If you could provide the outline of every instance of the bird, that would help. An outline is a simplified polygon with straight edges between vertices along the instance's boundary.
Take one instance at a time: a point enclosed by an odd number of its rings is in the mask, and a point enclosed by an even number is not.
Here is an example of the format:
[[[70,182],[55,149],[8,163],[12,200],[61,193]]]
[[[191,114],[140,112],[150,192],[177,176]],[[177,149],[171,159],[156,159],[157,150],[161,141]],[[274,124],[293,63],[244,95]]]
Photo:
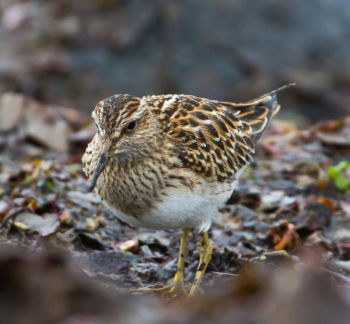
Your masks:
[[[159,288],[140,288],[133,291],[148,292],[158,291],[165,294],[194,296],[198,290],[212,255],[212,244],[208,235],[208,231],[219,210],[227,201],[237,186],[241,172],[253,159],[256,144],[272,118],[280,109],[277,99],[277,93],[291,85],[287,85],[254,99],[239,103],[212,100],[191,95],[176,94],[143,96],[139,97],[126,94],[117,94],[101,101],[93,109],[92,116],[97,128],[97,132],[87,147],[82,159],[83,170],[90,182],[89,190],[96,190],[103,203],[117,218],[133,227],[168,230],[175,229],[182,229],[177,268],[173,281],[170,285]],[[191,229],[201,232],[202,237],[197,271],[190,289],[186,289],[186,282],[184,278],[185,257]]]

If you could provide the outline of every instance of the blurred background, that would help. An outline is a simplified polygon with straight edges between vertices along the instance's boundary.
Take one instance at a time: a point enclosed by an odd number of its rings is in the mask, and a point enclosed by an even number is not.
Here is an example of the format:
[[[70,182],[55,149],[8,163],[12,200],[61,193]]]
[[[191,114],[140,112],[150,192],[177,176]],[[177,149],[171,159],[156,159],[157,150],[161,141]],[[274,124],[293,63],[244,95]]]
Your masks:
[[[283,108],[280,118],[292,120],[302,127],[321,119],[334,119],[345,115],[350,109],[350,1],[346,0],[264,0],[254,1],[232,0],[65,0],[48,1],[32,0],[24,1],[0,0],[0,93],[9,91],[22,93],[44,102],[75,108],[89,113],[97,101],[116,93],[127,93],[140,96],[147,94],[184,93],[215,99],[235,101],[251,99],[289,82],[297,82],[297,87],[287,90],[280,97]]]
[[[0,322],[13,324],[142,323],[169,324],[198,323],[315,324],[324,323],[349,324],[350,313],[350,0],[0,0]],[[127,289],[170,282],[175,272],[180,232],[133,229],[120,222],[102,205],[96,192],[87,193],[88,183],[81,169],[81,156],[96,130],[89,115],[95,103],[118,92],[139,95],[169,93],[184,93],[227,101],[248,101],[292,81],[298,85],[280,93],[281,113],[277,116],[307,130],[300,131],[289,123],[275,121],[258,144],[256,161],[242,173],[240,184],[212,228],[213,256],[202,286],[206,294],[197,298],[170,301],[130,295]],[[185,270],[185,278],[192,282],[198,263],[196,236],[191,238]]]

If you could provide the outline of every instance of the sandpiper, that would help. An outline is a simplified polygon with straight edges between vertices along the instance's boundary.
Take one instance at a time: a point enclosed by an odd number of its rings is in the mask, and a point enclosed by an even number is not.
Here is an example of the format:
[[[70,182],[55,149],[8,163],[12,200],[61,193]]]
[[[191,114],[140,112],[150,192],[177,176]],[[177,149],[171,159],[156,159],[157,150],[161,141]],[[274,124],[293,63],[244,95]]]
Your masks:
[[[114,95],[98,103],[92,113],[98,131],[88,146],[82,160],[84,172],[91,182],[90,189],[96,188],[103,202],[118,218],[132,226],[156,229],[183,229],[182,233],[177,271],[172,284],[156,290],[173,294],[186,293],[184,285],[184,260],[191,228],[198,230],[203,236],[197,273],[188,294],[193,296],[197,291],[211,257],[212,249],[208,234],[213,218],[218,214],[218,209],[223,206],[237,186],[239,175],[243,168],[252,161],[255,150],[255,145],[271,119],[279,110],[276,93],[288,86],[285,86],[260,97],[243,103],[226,102],[206,99],[190,95],[163,95],[145,96],[141,98],[125,94]],[[143,291],[155,291],[146,287]]]

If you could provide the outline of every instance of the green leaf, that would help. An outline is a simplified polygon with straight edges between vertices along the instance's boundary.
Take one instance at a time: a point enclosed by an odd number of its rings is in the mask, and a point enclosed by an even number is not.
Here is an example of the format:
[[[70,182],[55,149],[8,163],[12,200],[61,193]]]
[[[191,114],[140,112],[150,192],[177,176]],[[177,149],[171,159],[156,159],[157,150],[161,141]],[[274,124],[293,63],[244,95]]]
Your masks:
[[[343,174],[345,174],[346,170],[350,168],[350,162],[346,161],[342,161],[336,165],[329,168],[328,168],[327,172],[329,177],[333,180],[335,185],[338,189],[343,190],[345,191],[350,190],[350,181],[345,178]]]
[[[336,187],[342,190],[345,190],[346,191],[350,189],[350,184],[343,176],[339,175],[335,180],[335,183]]]
[[[340,171],[346,171],[349,167],[350,169],[350,162],[348,161],[342,161],[336,166],[339,170]]]
[[[34,178],[30,176],[28,176],[25,178],[25,182],[28,184],[33,183],[34,182]]]
[[[50,191],[51,190],[55,189],[56,185],[56,184],[50,181],[48,181],[47,183],[46,181],[45,188],[45,189]]]
[[[327,172],[329,176],[333,179],[336,179],[339,175],[339,170],[335,167],[331,167],[329,168],[328,168]]]

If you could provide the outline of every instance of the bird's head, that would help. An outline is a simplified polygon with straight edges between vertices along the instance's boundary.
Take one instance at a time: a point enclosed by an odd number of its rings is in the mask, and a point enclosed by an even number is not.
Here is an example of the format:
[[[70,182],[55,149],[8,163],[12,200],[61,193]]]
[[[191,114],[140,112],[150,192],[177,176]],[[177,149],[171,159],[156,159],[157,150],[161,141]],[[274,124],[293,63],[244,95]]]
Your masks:
[[[145,157],[151,153],[157,145],[158,131],[157,123],[153,114],[148,107],[146,103],[140,98],[127,95],[114,95],[98,103],[92,112],[92,116],[96,124],[98,130],[97,135],[96,133],[99,152],[99,158],[91,180],[89,189],[92,190],[95,186],[98,178],[108,163],[112,163],[117,160],[121,161],[130,162]]]

